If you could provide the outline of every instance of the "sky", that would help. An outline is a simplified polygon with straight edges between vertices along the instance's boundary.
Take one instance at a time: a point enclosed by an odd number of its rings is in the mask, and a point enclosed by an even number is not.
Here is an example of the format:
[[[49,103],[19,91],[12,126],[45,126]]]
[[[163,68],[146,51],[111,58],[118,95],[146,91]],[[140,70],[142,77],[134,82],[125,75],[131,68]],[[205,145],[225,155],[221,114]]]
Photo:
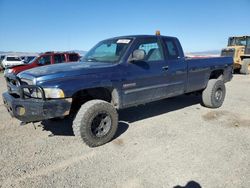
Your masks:
[[[160,30],[162,35],[178,37],[183,47],[185,52],[195,52],[211,50],[218,50],[226,46],[228,37],[235,35],[250,35],[250,16],[249,12],[250,8],[250,0],[146,0],[0,0],[0,51],[39,52],[54,50],[54,51],[73,50],[88,50],[101,40],[117,36],[139,34],[155,34],[155,30]]]

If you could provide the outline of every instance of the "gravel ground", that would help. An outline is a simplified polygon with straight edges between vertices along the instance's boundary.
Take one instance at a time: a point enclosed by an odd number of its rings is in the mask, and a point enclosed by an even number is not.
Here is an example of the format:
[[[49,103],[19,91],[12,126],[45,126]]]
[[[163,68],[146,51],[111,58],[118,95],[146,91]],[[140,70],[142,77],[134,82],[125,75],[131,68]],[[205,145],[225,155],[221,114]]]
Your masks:
[[[20,122],[10,117],[5,108],[0,97],[0,187],[112,187],[181,187],[187,185],[191,187],[206,187],[211,188],[228,187],[250,187],[250,91],[250,76],[235,75],[233,81],[227,84],[227,95],[223,107],[215,110],[205,108],[200,105],[200,97],[194,96],[183,96],[159,101],[135,108],[127,109],[119,112],[120,120],[118,133],[113,141],[103,146],[95,148],[89,148],[72,135],[71,122],[62,120],[57,122],[47,121],[40,123],[36,123],[35,127],[31,124],[20,127]],[[6,91],[6,87],[2,74],[0,74],[0,92]]]

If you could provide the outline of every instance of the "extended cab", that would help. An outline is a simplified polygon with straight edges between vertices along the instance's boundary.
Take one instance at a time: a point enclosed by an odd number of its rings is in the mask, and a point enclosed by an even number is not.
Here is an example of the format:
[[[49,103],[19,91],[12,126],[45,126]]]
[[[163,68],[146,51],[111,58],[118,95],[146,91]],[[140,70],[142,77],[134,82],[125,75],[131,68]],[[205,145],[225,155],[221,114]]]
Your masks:
[[[76,111],[78,105],[80,109],[76,113],[73,123],[73,130],[75,135],[80,136],[85,143],[91,147],[99,146],[110,141],[116,132],[118,124],[118,116],[117,109],[121,109],[187,93],[195,92],[202,94],[202,102],[206,107],[213,108],[217,108],[221,106],[224,100],[226,92],[225,83],[232,79],[232,72],[233,58],[227,57],[186,59],[178,39],[174,37],[147,35],[137,35],[135,36],[127,36],[108,39],[100,42],[85,55],[84,62],[46,66],[25,71],[7,81],[8,92],[3,93],[3,99],[4,103],[11,115],[24,122],[32,122],[59,117],[66,116]]]
[[[46,65],[62,63],[67,62],[75,62],[79,60],[80,58],[79,54],[74,52],[48,52],[41,54],[35,58],[31,61],[26,64],[22,64],[18,66],[16,66],[12,68],[7,70],[7,73],[12,73],[16,75],[17,74],[25,70],[26,70],[37,67]]]

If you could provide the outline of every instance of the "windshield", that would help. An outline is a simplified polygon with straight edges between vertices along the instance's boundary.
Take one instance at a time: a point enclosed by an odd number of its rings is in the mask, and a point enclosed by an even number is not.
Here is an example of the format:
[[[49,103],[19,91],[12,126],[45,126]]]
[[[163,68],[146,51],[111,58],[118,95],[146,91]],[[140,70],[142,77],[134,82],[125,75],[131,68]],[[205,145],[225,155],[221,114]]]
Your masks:
[[[84,56],[83,60],[91,62],[91,61],[96,62],[107,62],[114,63],[120,60],[120,59],[124,54],[129,44],[132,40],[132,39],[125,38],[121,38],[119,39],[111,39],[103,41],[99,43],[93,48]]]
[[[245,37],[236,37],[238,38],[234,37],[229,39],[229,44],[227,45],[232,46],[246,46],[247,44],[247,38]]]
[[[33,59],[31,59],[31,60],[27,62],[27,64],[31,64],[39,58],[37,57],[33,57]]]

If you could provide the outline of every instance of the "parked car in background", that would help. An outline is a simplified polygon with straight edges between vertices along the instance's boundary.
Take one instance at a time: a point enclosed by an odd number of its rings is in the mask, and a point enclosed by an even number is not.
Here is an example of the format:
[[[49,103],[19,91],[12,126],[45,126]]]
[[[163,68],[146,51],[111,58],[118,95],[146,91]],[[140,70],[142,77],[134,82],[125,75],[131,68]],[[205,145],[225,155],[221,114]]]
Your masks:
[[[67,62],[74,62],[79,61],[80,57],[78,53],[72,52],[46,52],[39,55],[39,56],[29,62],[25,64],[19,65],[21,66],[16,66],[12,68],[7,70],[6,73],[11,73],[16,75],[17,74],[25,70],[26,70],[37,67],[42,66],[53,64],[55,64]]]
[[[2,61],[2,65],[4,69],[13,67],[14,66],[20,65],[24,64],[24,62],[20,57],[16,56],[15,56],[7,55],[9,56],[5,56],[5,57]]]
[[[37,56],[25,56],[21,58],[23,59],[22,60],[26,63],[28,63],[35,59]]]

